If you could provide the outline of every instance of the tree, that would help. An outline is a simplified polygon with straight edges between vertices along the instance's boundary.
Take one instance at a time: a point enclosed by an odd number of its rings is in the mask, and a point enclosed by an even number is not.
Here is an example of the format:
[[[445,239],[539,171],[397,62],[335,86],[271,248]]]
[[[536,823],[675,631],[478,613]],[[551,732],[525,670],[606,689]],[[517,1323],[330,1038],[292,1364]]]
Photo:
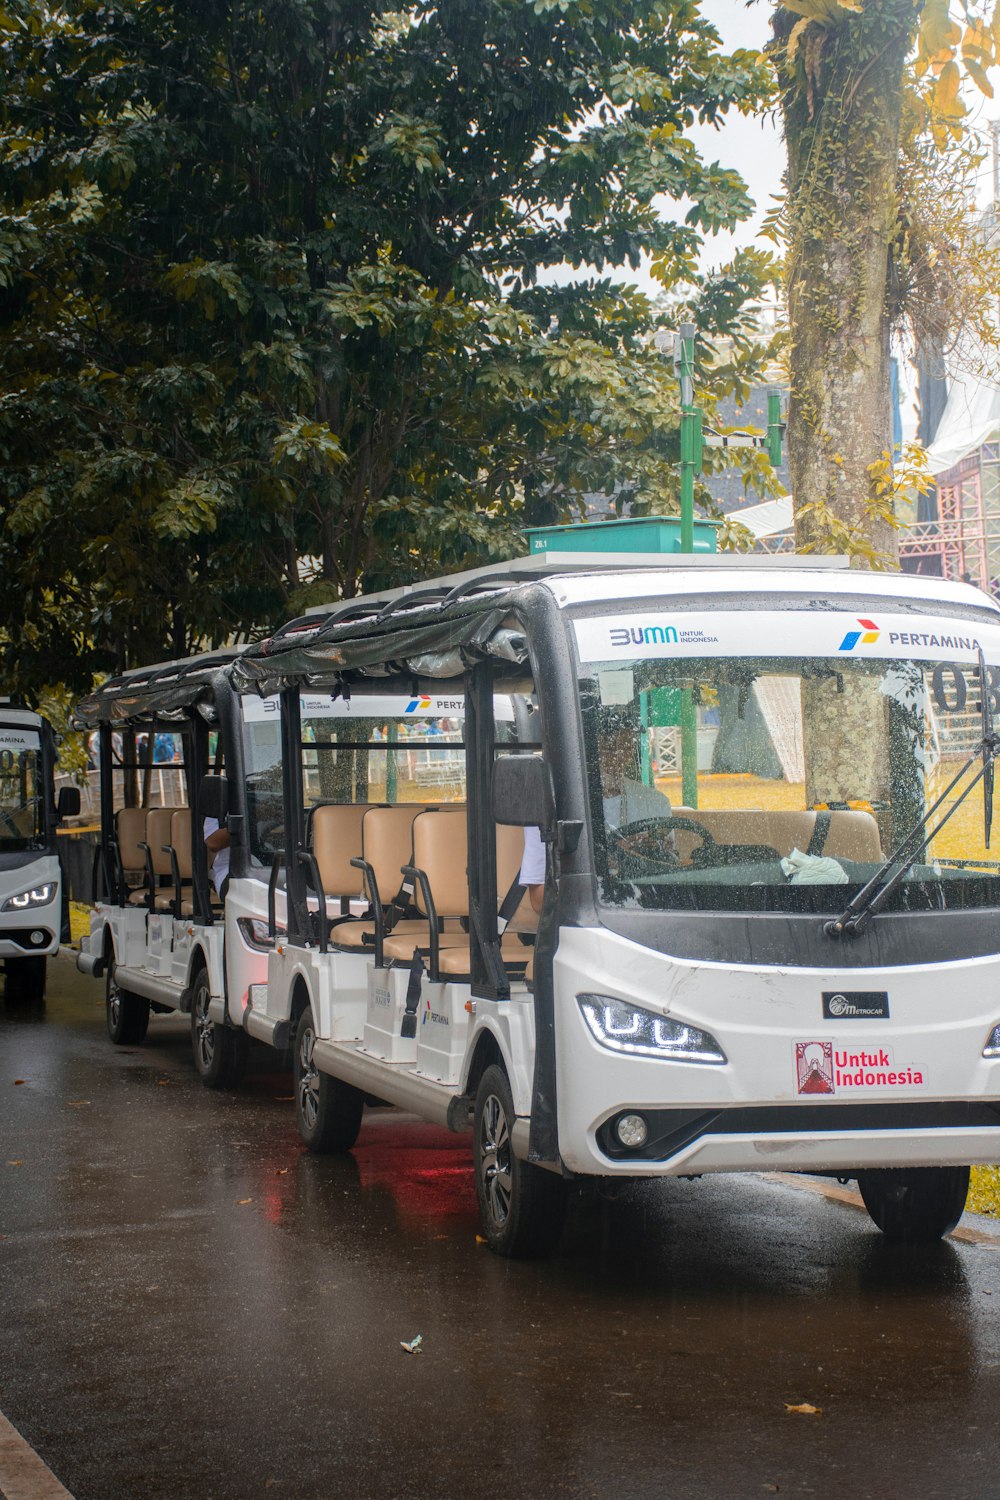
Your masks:
[[[948,0],[788,0],[774,10],[772,58],[776,69],[788,154],[786,210],[790,385],[788,449],[800,550],[841,550],[845,541],[861,560],[878,565],[895,560],[896,547],[887,470],[891,450],[889,344],[892,320],[906,318],[930,289],[941,289],[940,258],[918,253],[929,242],[915,185],[928,180],[923,139],[928,136],[940,150],[960,136],[964,109],[958,93],[962,67],[983,91],[993,94],[986,69],[995,62],[1000,41],[1000,6],[989,15],[972,4],[964,6],[961,25],[950,17]]]
[[[650,256],[666,287],[690,279],[704,233],[734,224],[750,207],[737,175],[700,159],[684,134],[690,123],[757,107],[769,84],[756,54],[726,56],[692,0],[422,0],[401,13],[373,0],[200,1],[76,0],[57,8],[10,0],[0,15],[0,562],[7,578],[3,654],[7,680],[50,681],[58,660],[82,677],[270,625],[311,600],[510,552],[516,525],[554,517],[585,489],[624,490],[642,502],[664,504],[677,409],[649,340],[649,304],[596,278],[571,288],[539,285],[539,271],[563,262],[602,270]],[[708,287],[697,308],[702,324],[736,331],[767,267],[748,255]],[[664,197],[679,206],[673,219],[656,211]]]

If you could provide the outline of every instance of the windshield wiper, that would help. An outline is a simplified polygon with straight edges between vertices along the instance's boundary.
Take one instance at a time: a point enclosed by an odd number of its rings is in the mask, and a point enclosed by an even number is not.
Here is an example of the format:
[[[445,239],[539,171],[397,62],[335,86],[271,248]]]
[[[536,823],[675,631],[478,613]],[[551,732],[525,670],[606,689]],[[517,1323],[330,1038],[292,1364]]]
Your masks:
[[[984,820],[985,842],[988,850],[991,830],[994,786],[994,762],[1000,751],[1000,736],[993,732],[989,704],[989,684],[984,652],[979,647],[979,670],[982,701],[981,741],[947,787],[907,833],[876,873],[858,893],[839,917],[824,924],[824,933],[830,938],[857,937],[886,903],[931,841],[946,824],[981,780],[984,786]],[[930,820],[980,756],[982,764],[977,774],[929,832]],[[898,865],[895,873],[886,881],[885,876]]]

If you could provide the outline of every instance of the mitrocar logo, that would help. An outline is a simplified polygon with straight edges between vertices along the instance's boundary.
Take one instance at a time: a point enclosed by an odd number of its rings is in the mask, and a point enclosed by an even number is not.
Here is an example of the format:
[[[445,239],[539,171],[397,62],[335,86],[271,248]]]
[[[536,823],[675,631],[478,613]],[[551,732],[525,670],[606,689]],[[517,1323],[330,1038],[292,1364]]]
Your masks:
[[[888,1019],[890,1014],[888,992],[838,991],[836,992],[822,992],[823,1015],[825,1019],[843,1019],[847,1020],[868,1019]]]
[[[677,630],[672,626],[647,626],[645,627],[617,627],[610,629],[611,645],[616,648],[638,645],[678,643]]]
[[[431,699],[429,695],[421,695],[411,700],[404,711],[405,714],[411,714],[418,711],[424,711],[430,708],[431,704]]]
[[[878,642],[880,631],[875,622],[858,617],[858,623],[864,629],[848,631],[839,647],[839,651],[852,651],[858,644],[869,645]]]

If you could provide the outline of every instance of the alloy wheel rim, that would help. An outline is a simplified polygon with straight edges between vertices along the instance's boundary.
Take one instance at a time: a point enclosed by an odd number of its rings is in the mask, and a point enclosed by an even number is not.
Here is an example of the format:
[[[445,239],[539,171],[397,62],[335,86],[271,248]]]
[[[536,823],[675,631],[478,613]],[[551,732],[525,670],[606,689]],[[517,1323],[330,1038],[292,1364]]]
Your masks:
[[[121,993],[116,980],[112,976],[109,981],[108,994],[108,1003],[109,1017],[113,1028],[117,1029],[119,1024],[121,1009]]]
[[[211,1067],[214,1055],[214,1024],[208,1017],[209,996],[207,987],[203,986],[199,989],[196,1002],[196,1028],[198,1055],[202,1067],[206,1070]]]
[[[300,1112],[307,1129],[312,1130],[315,1126],[319,1111],[319,1073],[313,1061],[315,1037],[311,1028],[307,1028],[300,1038],[298,1054],[299,1068],[299,1079],[298,1088]]]
[[[491,1217],[498,1226],[502,1226],[509,1216],[512,1190],[510,1135],[507,1119],[501,1100],[494,1094],[490,1094],[485,1102],[480,1129],[480,1170]]]

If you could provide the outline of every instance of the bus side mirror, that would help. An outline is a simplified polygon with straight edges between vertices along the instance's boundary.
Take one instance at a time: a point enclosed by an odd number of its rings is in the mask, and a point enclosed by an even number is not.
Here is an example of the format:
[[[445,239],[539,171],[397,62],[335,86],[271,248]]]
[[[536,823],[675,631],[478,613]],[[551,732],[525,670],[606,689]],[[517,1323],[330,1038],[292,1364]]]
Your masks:
[[[221,827],[226,821],[229,810],[229,787],[228,780],[224,775],[208,774],[202,777],[199,789],[199,811],[202,817],[214,818]]]
[[[56,819],[61,821],[67,818],[79,816],[81,811],[81,793],[78,787],[63,786],[59,791],[56,804]]]
[[[518,826],[535,826],[544,831],[551,829],[555,813],[555,802],[550,768],[538,755],[505,755],[495,760],[493,770],[492,804],[495,821],[500,824]]]

